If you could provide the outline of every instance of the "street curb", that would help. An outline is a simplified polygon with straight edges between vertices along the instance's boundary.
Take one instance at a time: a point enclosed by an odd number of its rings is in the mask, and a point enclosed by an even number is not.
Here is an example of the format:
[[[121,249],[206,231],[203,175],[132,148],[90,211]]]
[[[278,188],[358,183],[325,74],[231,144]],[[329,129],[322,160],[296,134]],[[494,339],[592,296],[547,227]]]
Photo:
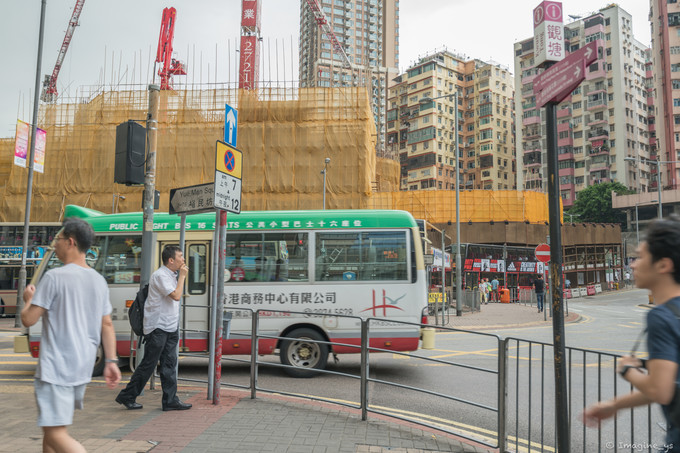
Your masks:
[[[520,324],[506,324],[486,326],[453,326],[451,327],[460,330],[475,331],[493,330],[510,329],[515,329],[542,326],[547,326],[552,325],[551,321],[552,317],[545,321],[537,321]],[[585,319],[580,314],[576,314],[576,317],[572,320],[565,319],[565,323],[572,324],[581,322]],[[435,326],[438,327],[445,327],[443,326]]]

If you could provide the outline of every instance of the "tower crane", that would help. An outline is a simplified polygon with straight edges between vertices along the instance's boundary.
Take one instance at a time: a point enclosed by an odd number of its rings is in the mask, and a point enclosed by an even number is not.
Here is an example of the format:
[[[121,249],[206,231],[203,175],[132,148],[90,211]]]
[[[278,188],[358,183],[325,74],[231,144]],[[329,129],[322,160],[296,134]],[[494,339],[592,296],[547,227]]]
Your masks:
[[[43,89],[41,95],[41,101],[48,103],[55,103],[58,95],[57,88],[57,79],[76,27],[79,25],[78,21],[85,2],[85,0],[77,0],[70,19],[63,42],[61,46],[55,66],[51,75],[45,75],[43,82]]]
[[[307,0],[307,3],[317,23],[331,42],[331,44],[336,54],[338,54],[342,59],[343,65],[351,70],[353,66],[343,48],[329,24],[328,21],[317,0]]]
[[[174,31],[176,16],[176,9],[172,7],[170,8],[164,8],[163,13],[156,59],[155,63],[162,63],[162,67],[159,69],[158,74],[161,79],[160,90],[172,90],[172,85],[171,77],[174,75],[186,75],[186,71],[183,63],[171,57],[173,49],[172,45],[174,38]]]

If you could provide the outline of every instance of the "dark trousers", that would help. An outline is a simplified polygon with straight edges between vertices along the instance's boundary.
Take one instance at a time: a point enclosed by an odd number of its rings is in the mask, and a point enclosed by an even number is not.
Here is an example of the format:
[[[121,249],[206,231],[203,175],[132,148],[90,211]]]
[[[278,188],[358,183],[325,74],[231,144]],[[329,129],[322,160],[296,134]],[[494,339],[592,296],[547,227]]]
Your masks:
[[[160,329],[156,329],[149,334],[145,336],[145,345],[143,358],[136,368],[127,386],[118,394],[118,399],[124,401],[135,401],[136,397],[140,395],[152,374],[157,363],[159,363],[159,372],[163,394],[162,403],[163,407],[177,403],[179,400],[176,395],[177,385],[176,373],[177,357],[177,347],[179,338],[178,331],[172,332],[167,332]]]

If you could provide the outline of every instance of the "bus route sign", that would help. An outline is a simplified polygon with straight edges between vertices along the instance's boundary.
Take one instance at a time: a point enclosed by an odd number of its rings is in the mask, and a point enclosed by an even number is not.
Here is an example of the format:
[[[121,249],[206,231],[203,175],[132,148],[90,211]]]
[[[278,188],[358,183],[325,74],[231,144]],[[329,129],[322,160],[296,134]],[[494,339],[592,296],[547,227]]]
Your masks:
[[[243,159],[241,151],[223,142],[218,140],[216,144],[216,157],[214,191],[214,206],[215,208],[238,214],[241,212],[242,176],[242,163]]]

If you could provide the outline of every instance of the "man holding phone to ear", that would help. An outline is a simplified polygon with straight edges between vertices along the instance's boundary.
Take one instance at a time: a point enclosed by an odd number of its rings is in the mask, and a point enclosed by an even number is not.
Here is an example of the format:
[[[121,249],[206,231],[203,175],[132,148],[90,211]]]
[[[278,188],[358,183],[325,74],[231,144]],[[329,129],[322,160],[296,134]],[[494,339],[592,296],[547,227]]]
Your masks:
[[[124,388],[114,400],[129,410],[142,409],[142,404],[137,403],[136,399],[142,392],[156,365],[160,362],[159,370],[163,394],[162,401],[162,411],[190,409],[193,405],[181,402],[176,395],[177,387],[176,367],[178,358],[177,354],[180,302],[188,270],[181,249],[176,246],[166,246],[161,255],[163,264],[150,278],[148,296],[144,306],[144,332],[145,350],[142,360],[138,365],[125,389]]]
[[[647,330],[649,358],[644,362],[634,356],[635,351],[619,360],[618,373],[636,388],[633,392],[588,407],[583,414],[584,423],[589,426],[597,426],[598,422],[614,416],[618,410],[644,405],[654,402],[661,404],[667,423],[666,451],[680,451],[680,426],[676,426],[672,421],[669,412],[670,404],[675,395],[680,361],[680,320],[673,311],[680,311],[680,219],[673,217],[671,219],[657,220],[648,228],[646,240],[640,244],[637,251],[638,256],[632,265],[636,286],[650,290],[658,306],[651,310],[647,316]]]

